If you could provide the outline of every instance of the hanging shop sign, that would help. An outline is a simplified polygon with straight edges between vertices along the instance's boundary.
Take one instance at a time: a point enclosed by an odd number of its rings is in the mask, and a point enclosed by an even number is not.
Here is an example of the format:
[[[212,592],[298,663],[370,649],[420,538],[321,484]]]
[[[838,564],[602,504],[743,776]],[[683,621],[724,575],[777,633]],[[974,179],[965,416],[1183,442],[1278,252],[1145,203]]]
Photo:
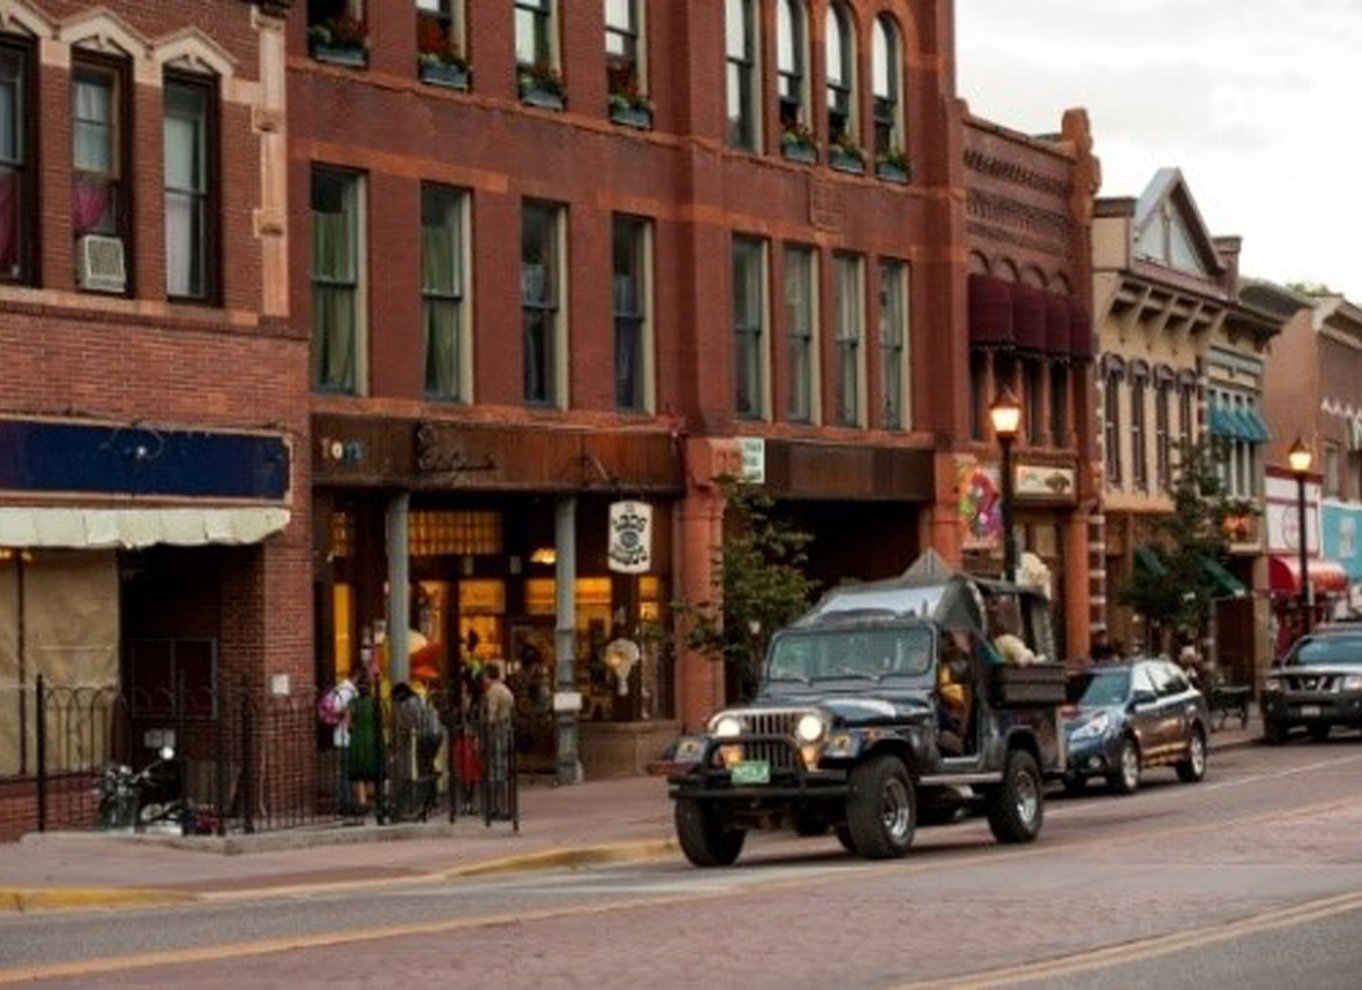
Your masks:
[[[755,484],[765,484],[766,450],[765,439],[760,437],[738,437],[742,461],[742,480]]]
[[[643,502],[628,500],[612,503],[609,508],[608,544],[608,557],[609,567],[612,571],[629,574],[641,574],[650,570],[651,560],[652,520],[652,505]]]
[[[1042,465],[1020,464],[1016,468],[1015,483],[1017,497],[1029,497],[1073,500],[1076,492],[1076,472],[1072,468]]]

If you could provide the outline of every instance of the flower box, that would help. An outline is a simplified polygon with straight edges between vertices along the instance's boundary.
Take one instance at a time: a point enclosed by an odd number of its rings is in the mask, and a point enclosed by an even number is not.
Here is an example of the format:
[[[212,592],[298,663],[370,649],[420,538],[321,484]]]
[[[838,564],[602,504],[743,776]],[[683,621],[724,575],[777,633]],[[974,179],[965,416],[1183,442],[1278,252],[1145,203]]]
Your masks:
[[[540,87],[527,87],[521,89],[521,100],[525,105],[536,107],[562,111],[565,107],[565,101],[562,94]]]
[[[905,184],[911,180],[911,165],[902,166],[882,161],[876,164],[876,176],[883,180],[896,183]]]
[[[620,106],[612,104],[609,113],[610,119],[614,122],[627,126],[645,130],[651,129],[653,121],[651,111],[645,107],[631,106]]]
[[[783,157],[789,160],[806,164],[816,164],[818,160],[818,154],[816,148],[807,144],[791,142],[782,143],[782,151]]]
[[[362,47],[336,45],[313,40],[311,44],[311,56],[318,61],[353,68],[364,68],[367,64],[367,51]]]
[[[431,84],[454,89],[465,90],[469,89],[469,71],[467,67],[453,63],[439,62],[420,62],[418,71],[421,81]]]
[[[864,174],[865,166],[862,158],[839,147],[835,146],[829,150],[828,160],[831,168],[853,174]]]

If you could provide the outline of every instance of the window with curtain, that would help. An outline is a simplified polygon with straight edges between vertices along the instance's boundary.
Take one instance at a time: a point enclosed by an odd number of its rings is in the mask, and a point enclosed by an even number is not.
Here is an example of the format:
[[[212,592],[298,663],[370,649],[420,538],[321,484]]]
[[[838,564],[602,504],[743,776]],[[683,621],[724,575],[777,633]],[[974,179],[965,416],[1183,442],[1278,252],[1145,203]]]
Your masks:
[[[166,250],[166,292],[169,297],[208,301],[214,294],[216,278],[214,252],[214,223],[211,182],[214,174],[210,112],[214,103],[212,82],[166,78],[163,89],[165,246]]]
[[[816,341],[816,254],[811,248],[787,246],[784,252],[784,288],[786,331],[788,348],[788,389],[786,410],[789,421],[805,423],[814,421]]]
[[[613,258],[612,301],[614,324],[614,371],[616,408],[621,411],[642,412],[647,410],[647,387],[649,362],[647,284],[649,251],[651,240],[649,222],[639,218],[618,216],[613,219]]]
[[[753,0],[726,0],[726,68],[728,139],[730,146],[749,151],[758,150],[759,127],[757,121],[757,54],[755,8]]]
[[[834,2],[827,10],[826,19],[825,46],[828,127],[828,139],[831,144],[847,141],[854,142],[856,138],[855,121],[856,94],[855,89],[856,67],[854,41],[849,17],[844,6]]]
[[[523,321],[523,395],[527,404],[552,406],[559,403],[559,363],[562,359],[559,242],[562,209],[550,204],[526,202],[522,212],[522,253],[521,286]]]
[[[1068,426],[1068,399],[1069,369],[1062,361],[1053,361],[1050,366],[1051,387],[1050,385],[1051,441],[1055,447],[1064,447],[1068,442],[1069,433]]]
[[[762,350],[764,342],[766,320],[765,243],[758,239],[735,237],[732,244],[732,286],[735,342],[734,373],[736,414],[742,417],[761,418],[765,411],[764,379]]]
[[[1119,487],[1122,483],[1122,469],[1120,419],[1120,391],[1123,377],[1120,371],[1112,368],[1105,373],[1103,395],[1104,417],[1104,438],[1107,481],[1110,486]]]
[[[788,131],[798,125],[808,126],[809,118],[807,110],[807,17],[803,0],[777,0],[777,83],[781,128]]]
[[[835,337],[838,371],[836,405],[838,424],[846,426],[861,426],[861,387],[864,328],[863,266],[859,257],[839,254],[834,261],[834,288],[837,319]]]
[[[465,385],[465,278],[464,215],[466,194],[459,189],[426,183],[422,188],[422,306],[425,331],[425,394],[431,398],[455,401],[468,401]]]
[[[73,164],[73,229],[77,238],[88,234],[119,235],[124,204],[122,165],[123,146],[120,73],[112,68],[78,65],[73,68],[72,98]]]
[[[893,430],[910,428],[911,422],[909,395],[909,305],[908,301],[909,269],[905,262],[884,259],[879,268],[882,427]]]
[[[536,67],[557,67],[556,48],[554,44],[554,0],[515,0],[515,47],[517,63],[521,68]]]
[[[417,43],[418,55],[444,62],[454,59],[464,59],[468,58],[464,21],[464,0],[416,0],[417,18]]]
[[[1132,376],[1131,387],[1130,433],[1132,452],[1132,480],[1136,488],[1143,491],[1148,489],[1146,437],[1146,403],[1147,379],[1144,375],[1136,373]]]
[[[892,154],[901,154],[904,148],[900,91],[903,70],[900,37],[897,25],[889,16],[882,14],[875,19],[872,43],[872,64],[874,107],[874,151],[877,159],[884,159]]]
[[[28,160],[28,127],[30,122],[29,89],[30,52],[27,48],[0,42],[0,281],[28,282],[32,279],[31,263],[36,226],[31,212],[34,199],[32,186],[33,176]]]
[[[359,362],[363,339],[360,297],[360,272],[359,214],[362,178],[355,174],[327,168],[313,168],[311,191],[313,340],[312,353],[314,388],[320,391],[354,393],[359,389]]]
[[[1156,385],[1155,407],[1156,419],[1155,425],[1156,435],[1156,465],[1157,483],[1160,490],[1165,492],[1171,490],[1171,451],[1170,396],[1171,382],[1159,381]]]
[[[620,100],[632,107],[642,102],[647,92],[644,39],[641,0],[605,0],[605,49],[608,93],[613,100]]]

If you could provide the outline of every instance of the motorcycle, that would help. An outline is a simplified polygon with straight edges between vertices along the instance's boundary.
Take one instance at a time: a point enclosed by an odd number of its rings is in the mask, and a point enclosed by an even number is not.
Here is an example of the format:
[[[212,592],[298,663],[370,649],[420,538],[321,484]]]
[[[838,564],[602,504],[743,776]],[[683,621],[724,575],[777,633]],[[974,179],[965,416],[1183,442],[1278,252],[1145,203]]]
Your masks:
[[[184,835],[194,834],[197,830],[197,816],[192,800],[182,797],[159,800],[165,785],[158,777],[158,771],[174,759],[175,752],[172,746],[162,746],[156,759],[137,772],[126,764],[112,764],[103,771],[99,787],[99,825],[106,830],[129,830],[141,832],[151,827],[159,831],[168,827]]]

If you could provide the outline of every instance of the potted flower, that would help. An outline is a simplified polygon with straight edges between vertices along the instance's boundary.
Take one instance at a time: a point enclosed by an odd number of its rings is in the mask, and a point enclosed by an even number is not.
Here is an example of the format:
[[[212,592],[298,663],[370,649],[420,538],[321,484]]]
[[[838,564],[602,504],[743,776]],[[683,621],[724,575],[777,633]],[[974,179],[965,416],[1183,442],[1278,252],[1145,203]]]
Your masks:
[[[786,124],[782,132],[781,141],[782,154],[785,158],[809,164],[815,164],[818,157],[816,139],[811,129],[801,121],[795,120]]]
[[[313,59],[351,67],[364,67],[367,63],[367,22],[348,14],[340,14],[310,26],[308,32],[310,51]]]
[[[560,73],[555,67],[543,62],[532,65],[523,65],[519,67],[518,81],[521,100],[528,105],[559,110],[564,109],[566,91],[564,82]]]
[[[418,22],[417,42],[418,46],[418,71],[420,79],[425,82],[457,89],[467,89],[469,85],[469,66],[467,60],[456,51],[446,25],[434,17],[419,17]]]
[[[633,65],[609,67],[607,74],[609,89],[608,105],[610,118],[615,122],[642,129],[649,129],[652,124],[653,107],[650,98],[641,91]]]
[[[849,133],[842,133],[829,148],[829,165],[837,170],[856,174],[864,173],[865,154]]]
[[[876,166],[876,172],[877,176],[888,181],[903,183],[910,181],[912,174],[912,168],[904,150],[897,148],[891,148],[888,152],[877,159]]]

